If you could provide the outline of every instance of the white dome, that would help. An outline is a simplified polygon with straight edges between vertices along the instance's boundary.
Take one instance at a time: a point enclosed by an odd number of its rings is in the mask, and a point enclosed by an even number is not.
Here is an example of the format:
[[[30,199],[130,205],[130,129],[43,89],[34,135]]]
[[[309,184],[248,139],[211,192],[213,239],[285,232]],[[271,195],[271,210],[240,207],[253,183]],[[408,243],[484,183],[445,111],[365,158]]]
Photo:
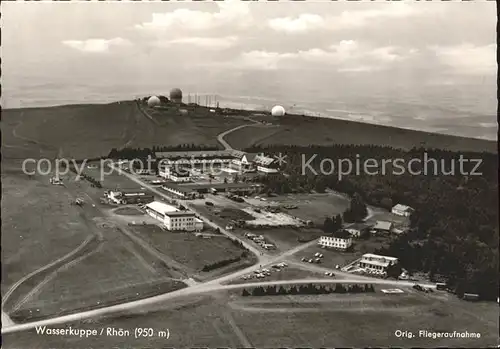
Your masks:
[[[285,114],[285,110],[282,106],[278,105],[276,106],[274,106],[271,111],[272,116],[284,116]]]
[[[148,100],[147,102],[149,107],[151,107],[155,106],[160,105],[160,99],[156,96],[151,96]]]

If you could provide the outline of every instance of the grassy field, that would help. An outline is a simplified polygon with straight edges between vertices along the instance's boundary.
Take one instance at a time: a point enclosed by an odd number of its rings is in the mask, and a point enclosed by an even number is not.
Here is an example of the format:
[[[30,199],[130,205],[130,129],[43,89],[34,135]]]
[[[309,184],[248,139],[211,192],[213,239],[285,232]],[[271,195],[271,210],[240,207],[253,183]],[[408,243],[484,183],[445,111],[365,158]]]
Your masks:
[[[133,228],[138,234],[161,252],[178,262],[186,266],[196,273],[201,273],[201,269],[207,264],[210,264],[221,260],[235,258],[241,255],[243,250],[236,246],[228,239],[224,237],[214,237],[207,239],[197,237],[192,233],[175,233],[165,231],[158,227],[150,226],[137,226]]]
[[[118,215],[131,216],[143,216],[144,214],[143,212],[138,209],[134,207],[122,207],[115,210],[114,213]]]
[[[217,146],[216,136],[223,131],[248,122],[235,119],[225,119],[221,116],[210,113],[194,114],[181,117],[172,115],[159,115],[167,120],[164,126],[159,127],[141,113],[134,101],[126,101],[109,104],[87,105],[71,105],[42,108],[11,109],[3,110],[2,117],[2,144],[9,146],[7,150],[11,156],[27,155],[34,156],[40,156],[38,148],[43,147],[55,155],[61,152],[66,157],[79,158],[91,158],[107,155],[112,148],[118,148],[126,146],[135,147],[151,147],[155,145],[175,145],[185,143],[190,143]],[[24,150],[20,147],[28,146],[30,150]]]
[[[267,129],[260,129],[256,132],[250,128],[243,128],[228,135],[225,140],[236,149],[243,149],[252,145],[286,144],[298,146],[344,144],[389,146],[406,149],[421,145],[430,148],[438,148],[450,150],[475,151],[487,151],[496,152],[496,142],[417,131],[336,119],[300,117],[296,116],[289,116],[278,121],[276,119],[273,123],[279,122],[279,126]]]
[[[29,273],[58,259],[76,248],[87,238],[94,235],[99,237],[70,258],[59,263],[21,284],[11,296],[7,309],[14,320],[23,321],[29,318],[43,317],[112,304],[174,290],[186,285],[171,279],[170,270],[150,253],[131,241],[117,229],[116,224],[127,224],[126,216],[112,215],[108,217],[106,213],[110,208],[100,204],[98,200],[104,190],[91,187],[86,181],[75,182],[72,175],[65,176],[65,186],[53,186],[47,183],[48,177],[36,177],[32,179],[19,175],[18,169],[4,165],[2,175],[4,191],[2,210],[3,225],[2,243],[3,247],[2,264],[3,272],[2,295],[15,282]],[[85,204],[81,207],[71,204],[77,196],[83,197]],[[13,309],[17,302],[22,300],[21,304]],[[91,205],[92,199],[98,201]]]
[[[301,261],[303,257],[308,259],[313,258],[314,254],[318,252],[324,255],[324,257],[320,265],[327,268],[335,268],[336,265],[343,266],[357,259],[366,253],[374,253],[375,249],[379,248],[388,244],[392,238],[391,236],[377,236],[375,237],[371,237],[366,240],[361,239],[357,240],[353,240],[353,247],[352,251],[346,252],[338,251],[327,249],[323,249],[318,246],[311,247],[297,253],[294,257],[297,261]]]
[[[186,286],[181,282],[171,279],[168,271],[163,266],[130,242],[118,238],[109,240],[78,263],[67,269],[60,272],[16,312],[11,313],[11,317],[15,320],[25,317],[38,318],[69,313],[79,310],[89,309],[147,297],[156,294],[168,292]]]
[[[78,207],[70,204],[74,198],[63,186],[53,186],[48,183],[49,177],[37,176],[30,180],[27,175],[22,174],[20,164],[9,161],[2,161],[2,207],[1,211],[2,221],[2,295],[14,283],[26,275],[74,250],[93,232],[89,227],[89,222]]]
[[[303,296],[244,298],[229,304],[236,310],[235,321],[240,327],[245,329],[246,336],[254,347],[322,347],[326,346],[347,347],[385,347],[389,346],[434,347],[448,346],[475,347],[497,345],[497,333],[498,311],[493,304],[467,304],[455,299],[443,300],[438,296],[427,296],[405,290],[406,294],[388,295],[380,293],[365,295],[332,295],[315,297]],[[398,338],[394,335],[396,330],[411,331],[417,335],[420,329],[432,331],[464,331],[481,333],[481,339],[433,339],[418,337],[412,339]],[[268,330],[279,327],[280,331]],[[255,327],[250,324],[260,324]]]
[[[423,294],[404,289],[405,294],[387,295],[378,292],[371,294],[338,294],[317,296],[255,297],[240,297],[238,291],[230,295],[216,294],[212,297],[192,297],[165,304],[157,304],[129,313],[70,324],[74,328],[103,328],[112,327],[132,330],[137,326],[153,328],[155,332],[168,329],[170,333],[169,340],[157,336],[141,339],[99,336],[80,339],[76,337],[40,336],[33,331],[4,335],[3,348],[27,348],[70,347],[76,349],[94,347],[110,347],[124,345],[131,347],[248,347],[300,347],[477,347],[497,346],[498,337],[498,306],[493,303],[471,303],[438,294]],[[410,331],[418,335],[420,329],[432,331],[457,331],[480,332],[480,339],[433,339],[418,337],[411,339],[395,337],[395,330]]]
[[[117,337],[98,336],[86,338],[79,338],[75,336],[45,336],[37,335],[34,331],[5,335],[2,339],[2,347],[8,349],[28,348],[32,349],[63,348],[69,348],[76,349],[125,347],[130,348],[187,348],[191,347],[232,348],[242,347],[243,345],[235,333],[229,312],[224,311],[224,300],[219,300],[212,297],[197,297],[164,304],[158,304],[141,309],[136,312],[107,318],[101,318],[70,324],[74,328],[91,329],[112,327],[126,329],[133,332],[136,327],[151,328],[156,332],[169,330],[170,335],[169,339],[156,335],[149,338],[136,339],[132,336],[127,338]]]

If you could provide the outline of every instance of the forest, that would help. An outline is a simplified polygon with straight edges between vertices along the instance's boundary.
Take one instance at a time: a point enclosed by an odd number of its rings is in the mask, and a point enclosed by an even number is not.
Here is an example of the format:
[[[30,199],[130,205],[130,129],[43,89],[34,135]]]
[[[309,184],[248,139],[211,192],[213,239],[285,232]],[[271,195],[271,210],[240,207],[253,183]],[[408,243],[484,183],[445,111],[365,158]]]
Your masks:
[[[388,147],[335,145],[327,147],[312,146],[308,147],[286,146],[253,147],[245,151],[256,153],[285,154],[287,163],[283,166],[283,176],[259,177],[253,180],[266,184],[266,190],[278,194],[296,192],[323,192],[328,188],[355,197],[356,201],[389,209],[399,203],[414,208],[408,233],[397,238],[388,248],[373,252],[397,257],[404,268],[411,272],[425,272],[433,280],[443,279],[459,296],[466,292],[478,293],[483,299],[496,300],[498,296],[498,161],[496,153],[461,153],[434,149],[414,148],[408,151]],[[429,171],[425,174],[416,175],[409,172],[401,173],[392,170],[390,166],[384,174],[373,175],[362,171],[338,178],[338,169],[330,174],[303,172],[304,158],[309,159],[315,155],[311,166],[319,170],[322,159],[350,159],[353,163],[357,160],[374,159],[377,163],[387,159],[402,159],[408,163],[413,159],[435,159],[438,164],[437,171]],[[413,173],[417,173],[425,164],[413,162]],[[474,159],[475,161],[465,162],[462,169],[458,170],[459,159]]]

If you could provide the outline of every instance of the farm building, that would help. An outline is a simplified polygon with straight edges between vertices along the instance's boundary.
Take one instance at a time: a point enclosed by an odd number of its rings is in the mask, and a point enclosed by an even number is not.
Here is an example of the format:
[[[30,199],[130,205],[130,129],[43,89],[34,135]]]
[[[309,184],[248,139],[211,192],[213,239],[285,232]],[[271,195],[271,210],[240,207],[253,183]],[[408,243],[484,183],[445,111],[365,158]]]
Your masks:
[[[162,203],[163,202],[154,201],[145,206],[145,210],[150,216],[162,222],[168,230],[175,231],[201,231],[203,228],[203,221],[197,218],[193,212],[189,211],[181,211],[173,206]]]
[[[400,204],[396,204],[392,209],[391,212],[396,215],[401,216],[408,217],[412,214],[414,210],[410,207],[405,205]]]
[[[359,238],[364,236],[368,234],[369,232],[370,225],[369,224],[361,223],[354,223],[345,228],[344,230],[351,234],[352,237]]]
[[[329,236],[321,236],[318,244],[323,247],[328,248],[332,248],[341,250],[345,250],[349,249],[352,245],[352,239],[351,234],[344,230],[341,230]]]
[[[118,204],[127,204],[148,203],[154,201],[154,196],[143,191],[129,191],[117,190],[113,191],[105,192],[105,196],[112,202]]]
[[[394,265],[398,263],[398,259],[394,257],[391,257],[373,254],[368,253],[363,255],[359,262],[359,267],[362,268],[373,271],[385,272],[390,265]]]
[[[393,223],[388,221],[377,221],[375,225],[371,230],[372,232],[383,233],[391,232],[391,231],[393,227]]]

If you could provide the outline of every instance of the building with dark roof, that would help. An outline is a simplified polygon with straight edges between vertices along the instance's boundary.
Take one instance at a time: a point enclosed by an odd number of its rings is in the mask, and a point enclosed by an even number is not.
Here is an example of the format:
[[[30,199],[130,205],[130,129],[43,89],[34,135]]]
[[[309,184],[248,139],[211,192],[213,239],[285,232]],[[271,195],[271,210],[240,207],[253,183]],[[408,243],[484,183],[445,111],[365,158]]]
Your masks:
[[[371,226],[370,224],[362,223],[354,223],[344,228],[344,230],[350,233],[352,237],[354,237],[358,238],[369,234],[369,230]]]

